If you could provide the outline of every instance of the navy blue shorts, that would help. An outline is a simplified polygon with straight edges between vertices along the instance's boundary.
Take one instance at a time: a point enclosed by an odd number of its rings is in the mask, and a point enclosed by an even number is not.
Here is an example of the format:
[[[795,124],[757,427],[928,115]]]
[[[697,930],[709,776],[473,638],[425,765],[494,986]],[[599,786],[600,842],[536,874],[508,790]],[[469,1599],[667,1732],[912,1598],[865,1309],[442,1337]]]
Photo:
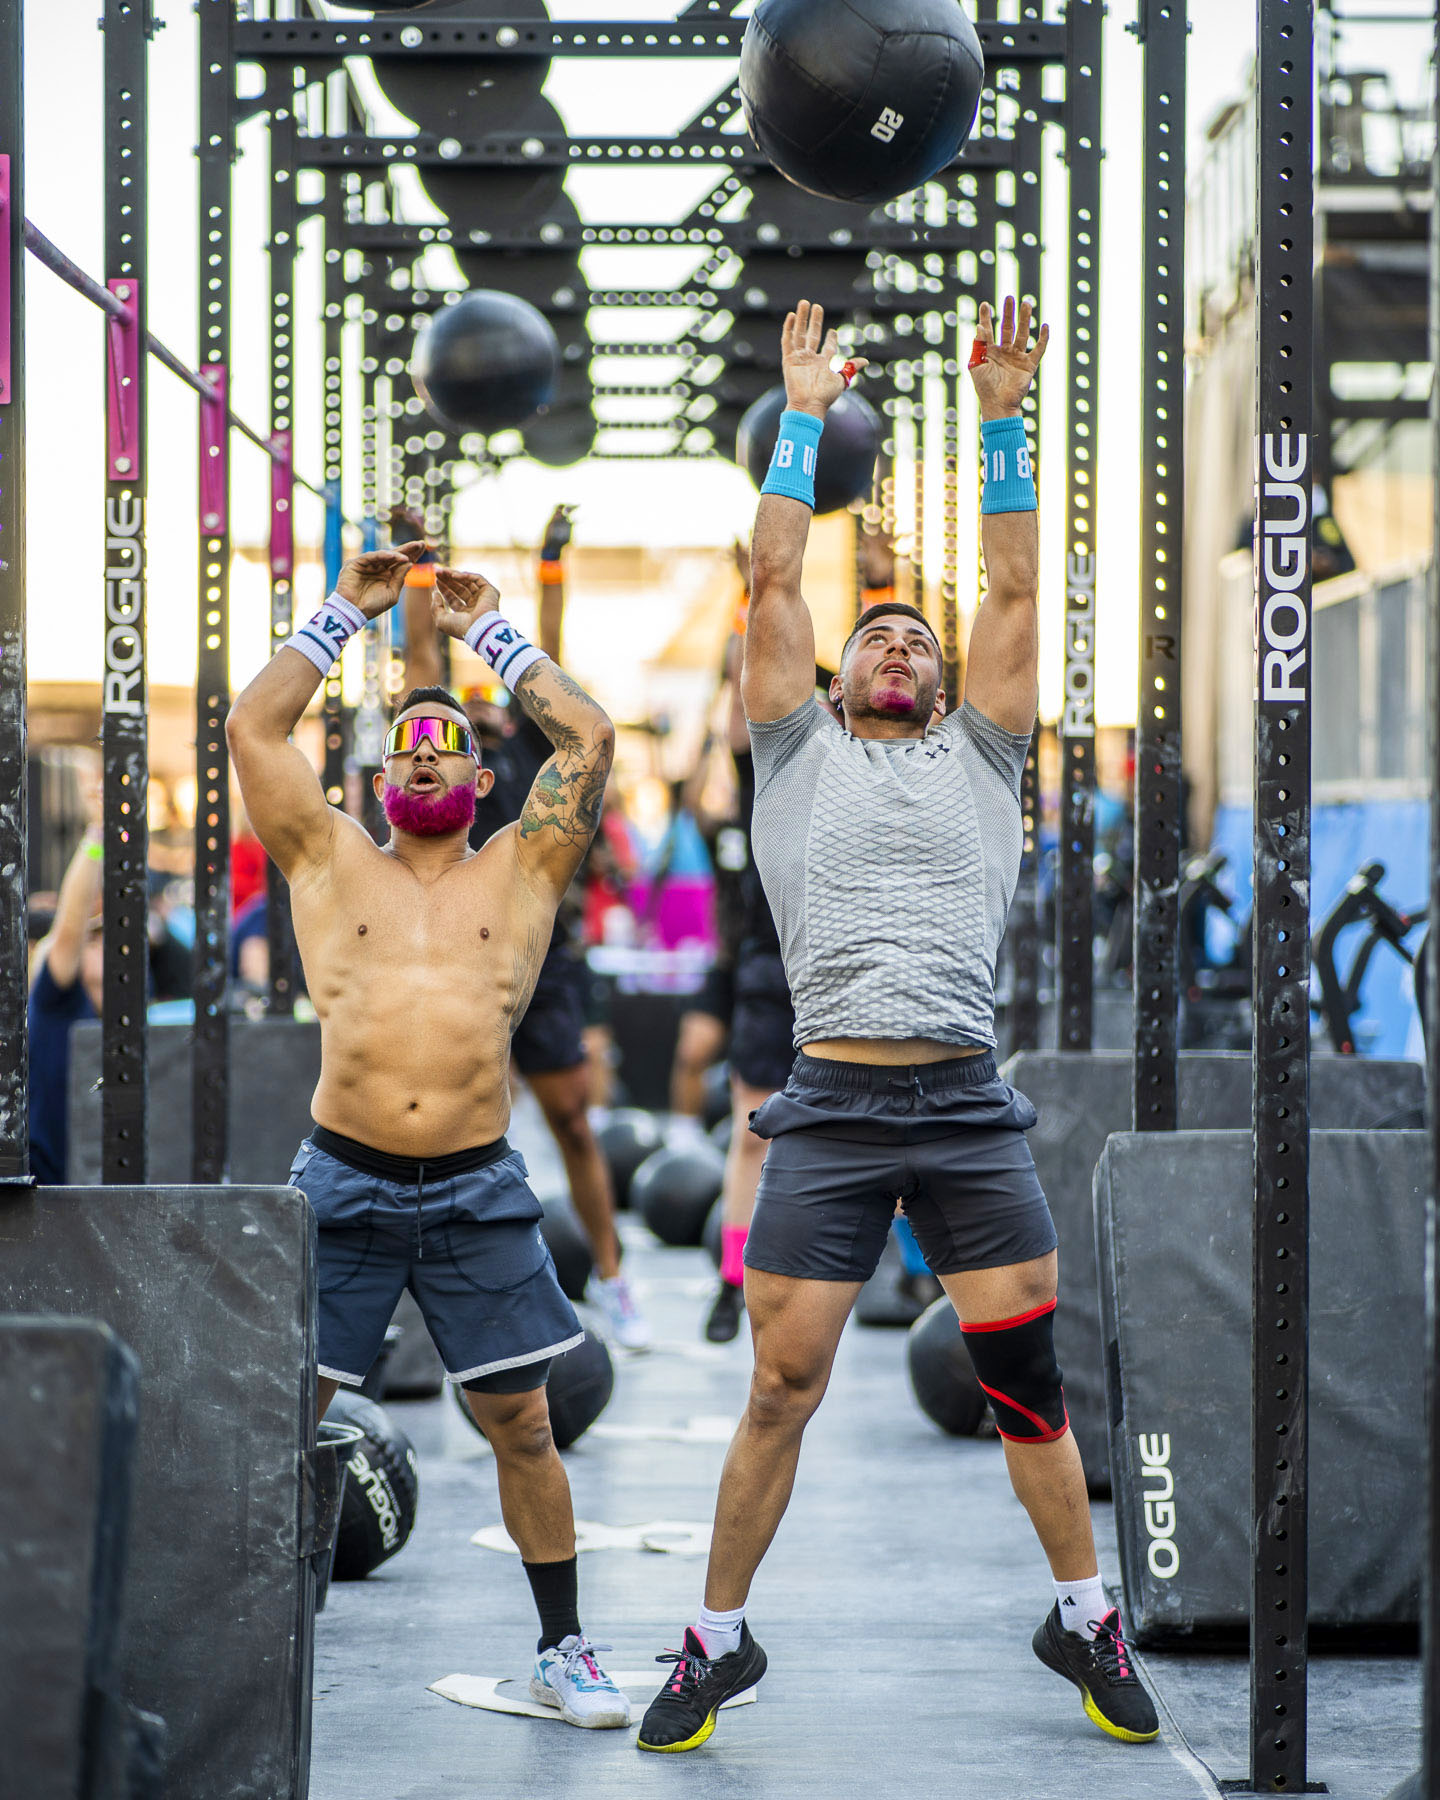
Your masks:
[[[501,1139],[493,1161],[447,1178],[443,1158],[433,1181],[418,1164],[419,1180],[395,1180],[354,1165],[306,1138],[290,1170],[290,1182],[305,1194],[318,1220],[319,1373],[346,1386],[358,1386],[379,1353],[399,1297],[407,1286],[415,1297],[451,1381],[461,1382],[545,1362],[580,1343],[584,1330],[561,1289],[551,1256],[537,1226],[543,1210],[527,1185],[524,1159]]]
[[[746,1266],[805,1279],[865,1282],[876,1270],[898,1199],[929,1267],[938,1275],[1019,1264],[1055,1250],[1056,1234],[1025,1135],[1038,1117],[1032,1103],[997,1076],[993,1053],[909,1067],[844,1064],[799,1054],[787,1085],[751,1114],[751,1130],[770,1141],[744,1252]]]
[[[587,1021],[587,1002],[591,976],[586,962],[568,948],[550,950],[542,964],[531,1001],[512,1038],[511,1051],[521,1075],[546,1074],[574,1069],[587,1061],[583,1035]]]

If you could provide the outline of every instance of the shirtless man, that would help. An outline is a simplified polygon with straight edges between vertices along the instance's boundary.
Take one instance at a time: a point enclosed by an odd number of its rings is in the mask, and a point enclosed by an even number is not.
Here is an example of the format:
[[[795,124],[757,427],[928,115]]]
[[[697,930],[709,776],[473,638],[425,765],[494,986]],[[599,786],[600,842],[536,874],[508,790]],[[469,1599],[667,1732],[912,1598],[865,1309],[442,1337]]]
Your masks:
[[[464,709],[443,687],[417,690],[401,701],[375,782],[393,833],[385,848],[325,799],[313,767],[289,737],[348,638],[397,602],[406,572],[425,550],[419,542],[349,561],[331,598],[272,659],[233,704],[226,729],[245,804],[260,840],[290,882],[295,934],[321,1027],[322,1067],[311,1110],[316,1124],[290,1171],[318,1217],[320,1414],[339,1385],[358,1386],[375,1357],[401,1291],[409,1285],[443,1358],[495,1452],[503,1521],[520,1550],[542,1623],[530,1693],[579,1727],[624,1727],[629,1706],[598,1665],[578,1618],[574,1524],[567,1478],[551,1438],[545,1387],[550,1360],[581,1342],[582,1328],[557,1281],[522,1158],[507,1146],[509,1039],[529,1000],[559,903],[595,831],[613,751],[613,725],[597,704],[497,612],[498,591],[481,576],[441,568],[433,593],[435,625],[478,651],[554,745],[519,820],[473,851],[466,840],[477,800],[491,784]]]

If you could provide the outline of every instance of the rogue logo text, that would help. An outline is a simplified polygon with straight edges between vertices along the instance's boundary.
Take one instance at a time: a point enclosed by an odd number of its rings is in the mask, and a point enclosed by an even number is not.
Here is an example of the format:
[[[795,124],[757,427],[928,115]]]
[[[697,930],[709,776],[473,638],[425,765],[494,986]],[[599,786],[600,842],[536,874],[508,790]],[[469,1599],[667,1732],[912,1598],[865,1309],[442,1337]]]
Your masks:
[[[1169,1434],[1141,1435],[1137,1439],[1142,1463],[1141,1474],[1145,1526],[1151,1540],[1147,1552],[1147,1561],[1151,1572],[1158,1580],[1169,1580],[1175,1576],[1180,1566],[1179,1552],[1174,1540],[1176,1521],[1173,1473],[1169,1465],[1171,1447]]]
[[[1297,592],[1305,582],[1309,567],[1310,489],[1307,474],[1308,440],[1302,435],[1265,436],[1263,443],[1262,531],[1257,548],[1257,624],[1261,700],[1304,703],[1308,696],[1304,673],[1307,660],[1308,608]]]

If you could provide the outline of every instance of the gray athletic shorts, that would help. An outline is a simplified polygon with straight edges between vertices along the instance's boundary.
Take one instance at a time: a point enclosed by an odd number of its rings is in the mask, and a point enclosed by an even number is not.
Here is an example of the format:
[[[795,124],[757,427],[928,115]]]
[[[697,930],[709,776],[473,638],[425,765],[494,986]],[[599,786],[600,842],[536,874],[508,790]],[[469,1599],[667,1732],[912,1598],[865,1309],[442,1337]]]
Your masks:
[[[798,1054],[787,1086],[751,1114],[751,1130],[770,1141],[743,1258],[749,1267],[806,1279],[864,1282],[875,1272],[898,1198],[930,1268],[938,1275],[1019,1264],[1056,1249],[1056,1233],[1024,1134],[1038,1118],[1031,1102],[998,1077],[993,1053],[909,1067],[837,1063]]]

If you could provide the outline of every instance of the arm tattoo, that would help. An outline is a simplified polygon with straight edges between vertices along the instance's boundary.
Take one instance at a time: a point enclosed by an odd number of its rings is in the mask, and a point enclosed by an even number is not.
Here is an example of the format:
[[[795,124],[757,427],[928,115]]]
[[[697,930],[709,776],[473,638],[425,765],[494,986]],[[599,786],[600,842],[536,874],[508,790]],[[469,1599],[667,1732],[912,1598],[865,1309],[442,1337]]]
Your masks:
[[[578,725],[558,717],[547,695],[539,691],[531,670],[522,678],[516,695],[522,708],[550,740],[556,750],[537,775],[518,823],[522,840],[548,832],[548,844],[583,854],[598,830],[607,778],[613,756],[613,739],[591,697],[552,662],[534,665],[545,672],[545,681],[557,683],[564,695],[580,703],[597,721],[587,744],[584,719]]]

